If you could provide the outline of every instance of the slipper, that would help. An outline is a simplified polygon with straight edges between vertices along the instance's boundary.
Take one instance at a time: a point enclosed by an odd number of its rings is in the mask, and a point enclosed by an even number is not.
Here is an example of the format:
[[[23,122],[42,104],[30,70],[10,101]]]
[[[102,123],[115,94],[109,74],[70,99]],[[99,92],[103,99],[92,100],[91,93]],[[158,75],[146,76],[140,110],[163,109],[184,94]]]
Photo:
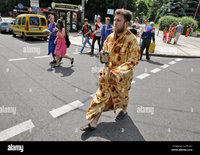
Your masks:
[[[91,126],[90,123],[88,124],[87,125],[80,128],[81,131],[91,131],[97,128]]]
[[[122,111],[120,111],[116,118],[116,120],[120,120],[124,118],[127,114],[127,112],[125,113]]]

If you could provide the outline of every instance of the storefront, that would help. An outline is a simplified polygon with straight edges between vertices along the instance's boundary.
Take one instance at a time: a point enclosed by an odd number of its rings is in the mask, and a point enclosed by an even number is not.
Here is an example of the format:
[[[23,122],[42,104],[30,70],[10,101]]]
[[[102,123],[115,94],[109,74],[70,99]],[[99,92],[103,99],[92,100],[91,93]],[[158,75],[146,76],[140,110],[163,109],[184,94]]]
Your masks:
[[[79,5],[75,5],[60,3],[52,3],[52,9],[56,12],[56,16],[57,18],[55,19],[61,19],[65,25],[65,27],[68,31],[72,32],[76,32],[80,29],[81,15],[82,7]]]

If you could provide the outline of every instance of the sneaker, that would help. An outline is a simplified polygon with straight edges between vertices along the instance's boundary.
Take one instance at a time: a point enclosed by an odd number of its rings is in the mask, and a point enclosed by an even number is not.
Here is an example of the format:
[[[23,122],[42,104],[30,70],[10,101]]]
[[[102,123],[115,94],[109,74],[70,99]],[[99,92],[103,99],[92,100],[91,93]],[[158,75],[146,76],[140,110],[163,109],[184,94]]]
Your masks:
[[[55,64],[56,62],[56,60],[54,60],[49,63],[51,64]]]
[[[71,66],[74,62],[74,58],[72,58],[71,62]]]

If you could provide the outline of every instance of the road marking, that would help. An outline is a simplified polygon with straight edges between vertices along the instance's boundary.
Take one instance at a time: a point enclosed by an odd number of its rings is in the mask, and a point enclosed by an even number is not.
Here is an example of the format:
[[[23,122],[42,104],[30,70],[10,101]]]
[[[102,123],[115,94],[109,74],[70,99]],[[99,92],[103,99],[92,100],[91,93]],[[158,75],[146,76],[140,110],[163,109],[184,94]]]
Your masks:
[[[71,54],[77,55],[81,53],[79,52],[75,52]]]
[[[13,137],[21,133],[29,130],[35,127],[32,121],[30,120],[27,121],[22,123],[10,128],[5,130],[1,132],[0,133],[0,141],[3,141],[8,140],[8,139]]]
[[[142,80],[143,79],[151,75],[147,73],[144,73],[136,77],[137,78]]]
[[[53,110],[49,112],[52,116],[54,118],[56,118],[71,111],[80,107],[84,105],[83,103],[78,100],[76,101],[75,101],[71,103],[61,107]]]
[[[45,56],[39,56],[33,57],[36,59],[49,58],[51,56],[47,55]]]
[[[162,70],[163,69],[157,68],[154,69],[149,72],[153,73],[156,73]]]
[[[166,65],[164,65],[160,67],[164,69],[169,67],[171,65],[164,64]]]
[[[177,62],[184,60],[180,58],[177,58],[176,61],[179,61]]]
[[[7,60],[10,62],[17,61],[27,60],[27,58],[19,58],[17,59],[11,59]]]
[[[136,81],[132,81],[131,84],[137,83],[136,82]]]
[[[172,65],[176,64],[176,61],[173,61],[169,62],[170,65]]]
[[[89,96],[91,97],[92,99],[94,97],[96,93],[93,94]]]

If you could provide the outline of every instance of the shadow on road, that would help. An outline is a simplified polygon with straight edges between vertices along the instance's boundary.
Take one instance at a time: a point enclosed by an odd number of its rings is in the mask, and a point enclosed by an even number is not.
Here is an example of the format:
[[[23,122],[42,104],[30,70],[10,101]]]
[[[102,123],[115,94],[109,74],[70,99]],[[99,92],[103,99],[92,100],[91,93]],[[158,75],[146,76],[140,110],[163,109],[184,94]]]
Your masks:
[[[71,68],[75,67],[73,65],[69,67],[61,67],[63,66],[58,67],[54,67],[56,65],[49,65],[52,67],[50,68],[46,71],[52,72],[53,71],[53,67],[55,70],[55,73],[60,73],[63,75],[60,77],[66,77],[72,75],[72,73],[75,71]]]
[[[15,37],[15,38],[25,43],[32,44],[39,44],[37,43],[42,44],[47,44],[48,42],[49,41],[45,41],[41,38],[37,38],[31,37],[33,38],[28,38],[27,42],[26,40],[25,42],[22,37],[18,36]]]
[[[165,64],[158,62],[151,60],[150,60],[147,62],[152,64],[161,66]]]
[[[131,118],[127,115],[124,119],[116,122],[103,122],[98,125],[97,129],[96,129],[92,131],[87,131],[82,134],[81,139],[82,140],[84,141],[91,137],[96,137],[103,138],[110,141],[145,141],[144,137],[142,136],[140,132],[136,126],[133,122]]]

